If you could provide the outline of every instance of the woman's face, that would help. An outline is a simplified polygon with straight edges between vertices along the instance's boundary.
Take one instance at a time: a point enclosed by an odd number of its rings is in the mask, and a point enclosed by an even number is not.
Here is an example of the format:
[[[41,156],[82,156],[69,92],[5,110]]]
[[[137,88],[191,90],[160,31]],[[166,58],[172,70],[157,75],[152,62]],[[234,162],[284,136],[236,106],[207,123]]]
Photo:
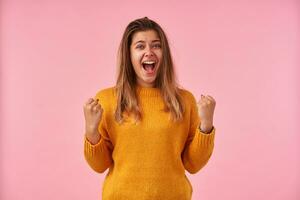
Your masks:
[[[130,47],[130,52],[131,60],[136,76],[137,80],[137,84],[144,87],[154,87],[155,81],[157,74],[158,69],[160,65],[162,57],[162,52],[161,43],[156,31],[152,30],[148,30],[146,31],[142,31],[134,33]]]

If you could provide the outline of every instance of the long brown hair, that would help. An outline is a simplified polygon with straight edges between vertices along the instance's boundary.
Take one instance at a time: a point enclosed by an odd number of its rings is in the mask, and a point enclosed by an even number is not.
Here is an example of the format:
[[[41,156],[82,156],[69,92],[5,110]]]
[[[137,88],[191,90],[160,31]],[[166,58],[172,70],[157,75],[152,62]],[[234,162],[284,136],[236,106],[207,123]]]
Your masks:
[[[184,108],[179,92],[179,86],[177,83],[171,53],[166,35],[160,26],[154,21],[146,17],[137,19],[129,23],[124,32],[118,51],[118,73],[116,85],[117,103],[115,114],[115,120],[120,123],[124,120],[122,115],[124,111],[134,114],[136,121],[140,121],[142,119],[141,110],[138,103],[136,91],[136,75],[130,59],[130,47],[134,33],[141,31],[153,30],[156,31],[161,41],[162,55],[162,59],[161,66],[159,67],[157,76],[155,82],[155,87],[160,89],[161,95],[165,103],[165,111],[170,112],[171,114],[171,118],[176,121],[181,120],[183,116]]]

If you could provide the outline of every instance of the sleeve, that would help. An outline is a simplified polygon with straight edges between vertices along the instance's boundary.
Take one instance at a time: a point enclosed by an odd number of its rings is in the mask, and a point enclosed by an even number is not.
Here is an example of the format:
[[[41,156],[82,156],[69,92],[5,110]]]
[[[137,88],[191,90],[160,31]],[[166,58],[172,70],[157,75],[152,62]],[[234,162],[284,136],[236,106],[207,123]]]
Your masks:
[[[93,144],[88,140],[86,136],[84,136],[84,155],[85,159],[91,168],[95,171],[99,173],[103,173],[113,162],[112,156],[113,146],[108,134],[107,125],[105,118],[105,109],[103,106],[104,111],[102,115],[102,118],[99,124],[98,130],[100,134],[100,139],[98,143],[97,144]],[[102,99],[97,96],[94,98],[99,98],[99,101],[103,107]]]
[[[199,127],[201,122],[198,114],[198,110],[197,106],[196,101],[193,95],[190,101],[191,104],[190,109],[190,124],[188,137],[182,154],[182,158],[183,164],[185,168],[189,173],[193,174],[197,173],[200,169],[204,167],[210,158],[212,154],[214,148],[215,128],[214,126],[210,133],[204,133],[200,131]]]

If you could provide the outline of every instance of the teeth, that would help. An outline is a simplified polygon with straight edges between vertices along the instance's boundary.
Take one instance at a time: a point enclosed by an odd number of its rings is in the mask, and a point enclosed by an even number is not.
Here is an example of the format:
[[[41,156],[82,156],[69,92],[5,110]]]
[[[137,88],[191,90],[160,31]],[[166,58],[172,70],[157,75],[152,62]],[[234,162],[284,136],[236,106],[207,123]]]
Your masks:
[[[144,61],[143,64],[154,64],[156,62],[152,61]]]

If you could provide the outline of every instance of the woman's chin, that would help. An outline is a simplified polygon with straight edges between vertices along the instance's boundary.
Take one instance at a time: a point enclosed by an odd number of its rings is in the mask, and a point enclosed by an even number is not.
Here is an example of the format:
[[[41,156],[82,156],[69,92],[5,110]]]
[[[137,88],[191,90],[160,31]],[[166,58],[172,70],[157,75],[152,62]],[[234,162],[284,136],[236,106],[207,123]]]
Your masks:
[[[140,79],[139,84],[143,86],[149,87],[153,87],[155,83],[155,77],[143,77],[143,79]]]

